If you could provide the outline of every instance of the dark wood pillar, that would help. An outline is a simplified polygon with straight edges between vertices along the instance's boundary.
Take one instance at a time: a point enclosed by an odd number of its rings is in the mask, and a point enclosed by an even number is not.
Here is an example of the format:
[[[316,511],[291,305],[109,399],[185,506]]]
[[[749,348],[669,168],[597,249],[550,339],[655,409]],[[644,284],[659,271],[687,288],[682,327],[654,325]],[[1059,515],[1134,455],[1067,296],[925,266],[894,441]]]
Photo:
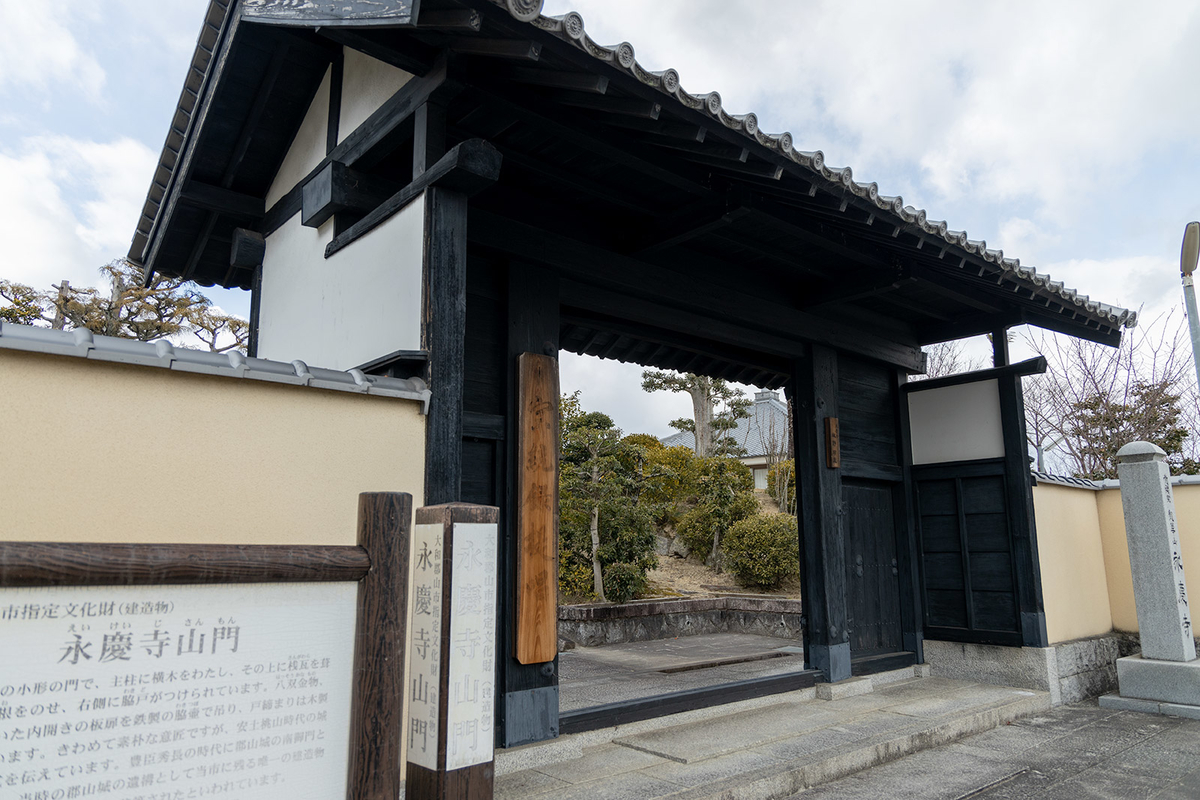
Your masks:
[[[838,469],[831,466],[826,441],[827,419],[838,419],[838,368],[836,351],[814,344],[808,357],[796,361],[793,372],[793,429],[795,453],[803,610],[805,618],[804,642],[806,666],[820,670],[828,682],[850,678],[850,647],[847,623],[846,580],[841,481]]]
[[[502,509],[499,643],[504,656],[498,665],[498,682],[502,695],[498,702],[497,746],[509,747],[556,737],[559,731],[558,662],[556,652],[552,661],[523,664],[517,658],[514,633],[518,610],[516,600],[519,547],[517,532],[517,464],[519,389],[518,359],[523,352],[557,357],[559,336],[559,299],[557,274],[531,265],[514,263],[509,266],[507,368],[508,397],[506,450],[508,455]]]
[[[895,370],[896,389],[895,393],[898,455],[902,470],[902,480],[893,495],[897,535],[897,556],[900,580],[903,648],[907,651],[915,653],[918,663],[923,663],[924,610],[922,600],[920,564],[921,552],[918,537],[915,504],[915,491],[912,473],[912,446],[907,394],[902,390],[908,379],[907,372]]]
[[[1007,332],[1007,328],[1000,328],[992,332],[993,358],[993,366],[998,367],[1009,366],[1010,362],[1009,346]]]
[[[466,194],[434,185],[425,191],[425,215],[422,346],[429,354],[429,383],[432,394],[426,428],[424,505],[436,505],[460,501],[461,492],[464,373],[464,346],[466,331],[466,267],[468,202]]]
[[[1005,454],[1005,486],[1010,517],[1010,531],[1015,569],[1018,606],[1023,646],[1044,647],[1048,645],[1033,506],[1031,466],[1026,435],[1024,405],[1020,374],[1005,374],[998,377],[1000,408]]]

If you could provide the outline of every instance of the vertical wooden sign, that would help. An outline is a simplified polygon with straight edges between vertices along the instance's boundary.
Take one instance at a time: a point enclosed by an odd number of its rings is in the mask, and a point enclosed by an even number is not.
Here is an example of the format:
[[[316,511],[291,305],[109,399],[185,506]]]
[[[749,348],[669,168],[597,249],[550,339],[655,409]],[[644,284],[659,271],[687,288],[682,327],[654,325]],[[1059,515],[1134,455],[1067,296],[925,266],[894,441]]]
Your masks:
[[[408,716],[408,740],[406,796],[409,800],[490,800],[493,795],[495,676],[496,584],[498,549],[498,508],[465,504],[448,504],[418,509],[413,538],[413,608],[409,639],[410,667],[407,684]]]
[[[517,462],[517,505],[516,512],[517,554],[515,656],[521,664],[535,664],[553,661],[557,654],[558,488],[559,410],[558,360],[554,357],[524,352],[518,359],[519,384]]]
[[[828,468],[834,469],[840,468],[840,443],[839,420],[835,417],[828,417],[824,419],[825,425],[826,464]]]

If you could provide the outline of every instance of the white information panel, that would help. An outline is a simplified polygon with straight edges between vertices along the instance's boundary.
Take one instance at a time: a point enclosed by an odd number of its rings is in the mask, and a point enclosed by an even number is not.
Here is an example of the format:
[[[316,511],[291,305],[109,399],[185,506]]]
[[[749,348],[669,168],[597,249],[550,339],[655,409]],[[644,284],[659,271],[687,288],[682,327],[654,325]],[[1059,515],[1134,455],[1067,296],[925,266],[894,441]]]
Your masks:
[[[348,770],[351,698],[358,584],[340,582],[179,586],[2,588],[0,601],[0,798],[18,800],[90,797],[106,800],[155,800],[179,797],[325,799],[345,796]]]
[[[434,772],[437,768],[438,720],[438,699],[442,633],[442,524],[416,524],[412,538],[413,578],[413,603],[409,647],[410,654],[408,704],[409,727],[408,738],[408,760]]]
[[[449,691],[447,721],[447,771],[492,761],[494,739],[492,726],[494,711],[497,524],[455,523],[453,536],[452,589],[450,628]]]

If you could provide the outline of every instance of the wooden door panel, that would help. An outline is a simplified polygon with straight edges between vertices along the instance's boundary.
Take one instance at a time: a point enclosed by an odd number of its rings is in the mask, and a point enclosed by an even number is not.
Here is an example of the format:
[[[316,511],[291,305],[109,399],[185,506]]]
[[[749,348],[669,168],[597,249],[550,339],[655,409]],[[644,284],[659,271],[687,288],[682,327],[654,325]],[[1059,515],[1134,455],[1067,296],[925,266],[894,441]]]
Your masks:
[[[852,657],[902,651],[902,627],[900,614],[898,564],[891,484],[872,482],[843,480],[843,503],[845,510],[848,627]]]

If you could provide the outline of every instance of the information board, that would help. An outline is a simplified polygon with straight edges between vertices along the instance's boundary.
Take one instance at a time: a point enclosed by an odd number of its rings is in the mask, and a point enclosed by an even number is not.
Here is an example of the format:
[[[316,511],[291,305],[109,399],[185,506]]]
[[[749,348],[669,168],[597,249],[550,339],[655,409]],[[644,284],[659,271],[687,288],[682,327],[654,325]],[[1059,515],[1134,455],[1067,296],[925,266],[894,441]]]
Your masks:
[[[0,588],[0,796],[17,800],[95,796],[109,800],[145,800],[170,797],[286,797],[290,800],[323,800],[346,796],[358,583],[357,582]]]

